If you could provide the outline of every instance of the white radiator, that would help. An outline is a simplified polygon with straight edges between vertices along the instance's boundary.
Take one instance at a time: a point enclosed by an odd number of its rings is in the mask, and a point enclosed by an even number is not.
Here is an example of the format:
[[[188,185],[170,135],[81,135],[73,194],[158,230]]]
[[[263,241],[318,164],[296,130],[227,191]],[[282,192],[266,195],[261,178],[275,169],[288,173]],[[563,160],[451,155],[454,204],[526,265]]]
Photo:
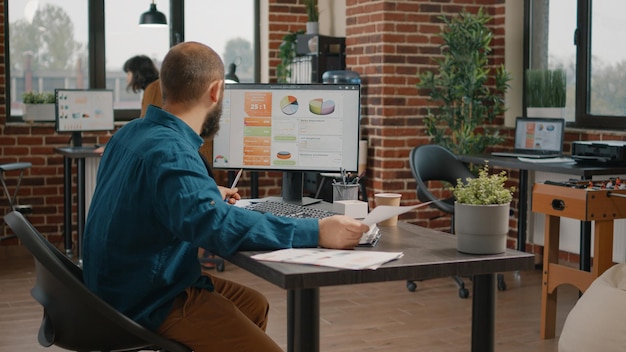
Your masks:
[[[573,219],[565,218],[561,218],[560,223],[560,250],[572,253],[579,254],[580,248],[580,221]],[[622,219],[614,221],[613,261],[621,263],[626,262],[626,219]],[[544,231],[545,215],[531,212],[529,201],[529,207],[528,242],[541,245],[544,245]],[[573,179],[579,179],[579,176],[540,172],[534,172],[534,181],[529,171],[529,190],[532,190],[532,184],[535,182],[543,182],[547,180],[555,181]],[[612,176],[599,176],[592,179],[605,180]],[[591,251],[593,251],[593,224],[592,229]],[[625,179],[624,175],[613,175],[613,177],[618,177]]]
[[[88,214],[89,208],[93,195],[96,185],[96,179],[98,168],[100,162],[100,158],[89,157],[91,158],[85,158],[85,214]]]

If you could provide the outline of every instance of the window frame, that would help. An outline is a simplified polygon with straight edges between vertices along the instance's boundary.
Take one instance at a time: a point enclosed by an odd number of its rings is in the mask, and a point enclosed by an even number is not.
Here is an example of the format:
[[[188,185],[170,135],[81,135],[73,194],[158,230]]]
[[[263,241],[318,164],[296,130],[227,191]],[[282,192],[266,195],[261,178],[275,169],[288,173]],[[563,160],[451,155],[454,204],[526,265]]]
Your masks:
[[[568,123],[568,127],[601,129],[610,130],[626,130],[626,116],[618,116],[596,115],[589,112],[590,99],[591,69],[591,48],[592,42],[591,37],[592,25],[591,21],[592,9],[592,0],[577,0],[576,4],[577,8],[576,31],[574,34],[574,38],[576,46],[576,70],[575,74],[576,78],[575,95],[575,122]],[[524,7],[524,57],[523,61],[524,69],[524,73],[530,66],[530,62],[529,55],[532,44],[531,25],[531,16],[532,0],[525,0]],[[523,85],[523,98],[524,114],[526,115],[526,98],[525,94],[526,84],[524,80]]]
[[[89,82],[88,87],[92,89],[106,89],[106,61],[105,14],[105,0],[88,0],[88,50]],[[168,18],[169,25],[170,47],[185,40],[184,25],[184,16],[185,0],[170,0],[170,12]],[[260,0],[253,0],[255,27],[253,41],[255,77],[256,82],[260,82],[260,32],[259,28],[260,14]],[[22,122],[22,116],[11,114],[11,106],[10,69],[5,71],[7,85],[5,89],[6,95],[5,107],[7,114],[6,122]],[[10,61],[8,35],[9,27],[8,2],[4,3],[5,49],[5,67],[10,68]],[[115,121],[128,121],[138,116],[140,109],[115,109],[114,113]]]

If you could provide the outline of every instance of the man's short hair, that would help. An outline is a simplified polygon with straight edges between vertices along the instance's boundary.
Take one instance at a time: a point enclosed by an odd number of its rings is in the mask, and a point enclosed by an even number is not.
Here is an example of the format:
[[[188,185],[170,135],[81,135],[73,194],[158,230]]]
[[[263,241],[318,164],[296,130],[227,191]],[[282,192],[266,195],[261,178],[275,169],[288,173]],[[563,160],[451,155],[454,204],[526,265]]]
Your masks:
[[[201,43],[195,42],[184,42],[172,47],[163,60],[161,67],[161,83],[164,102],[181,103],[196,102],[206,91],[211,83],[216,80],[224,80],[224,66],[222,61],[218,54],[211,48]]]

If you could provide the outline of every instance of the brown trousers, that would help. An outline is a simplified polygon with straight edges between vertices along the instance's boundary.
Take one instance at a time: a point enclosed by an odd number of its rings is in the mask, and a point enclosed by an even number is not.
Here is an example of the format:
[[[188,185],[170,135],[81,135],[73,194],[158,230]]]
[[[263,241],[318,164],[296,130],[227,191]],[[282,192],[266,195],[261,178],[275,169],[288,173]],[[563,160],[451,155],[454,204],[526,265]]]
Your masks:
[[[189,288],[175,300],[173,308],[163,324],[158,328],[157,332],[166,337],[184,344],[196,352],[221,351],[245,351],[266,352],[283,351],[265,332],[268,320],[269,304],[266,298],[260,293],[248,287],[210,275],[216,289],[212,291],[195,288]]]

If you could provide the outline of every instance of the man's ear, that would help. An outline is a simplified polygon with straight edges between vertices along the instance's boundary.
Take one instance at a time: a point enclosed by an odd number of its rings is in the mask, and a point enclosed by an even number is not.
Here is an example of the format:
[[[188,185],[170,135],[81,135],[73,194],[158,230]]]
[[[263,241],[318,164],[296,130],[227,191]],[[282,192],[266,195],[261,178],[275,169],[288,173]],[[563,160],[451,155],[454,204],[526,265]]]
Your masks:
[[[217,103],[219,101],[224,90],[224,80],[215,80],[210,84],[209,88],[209,92],[210,98],[213,103]]]

